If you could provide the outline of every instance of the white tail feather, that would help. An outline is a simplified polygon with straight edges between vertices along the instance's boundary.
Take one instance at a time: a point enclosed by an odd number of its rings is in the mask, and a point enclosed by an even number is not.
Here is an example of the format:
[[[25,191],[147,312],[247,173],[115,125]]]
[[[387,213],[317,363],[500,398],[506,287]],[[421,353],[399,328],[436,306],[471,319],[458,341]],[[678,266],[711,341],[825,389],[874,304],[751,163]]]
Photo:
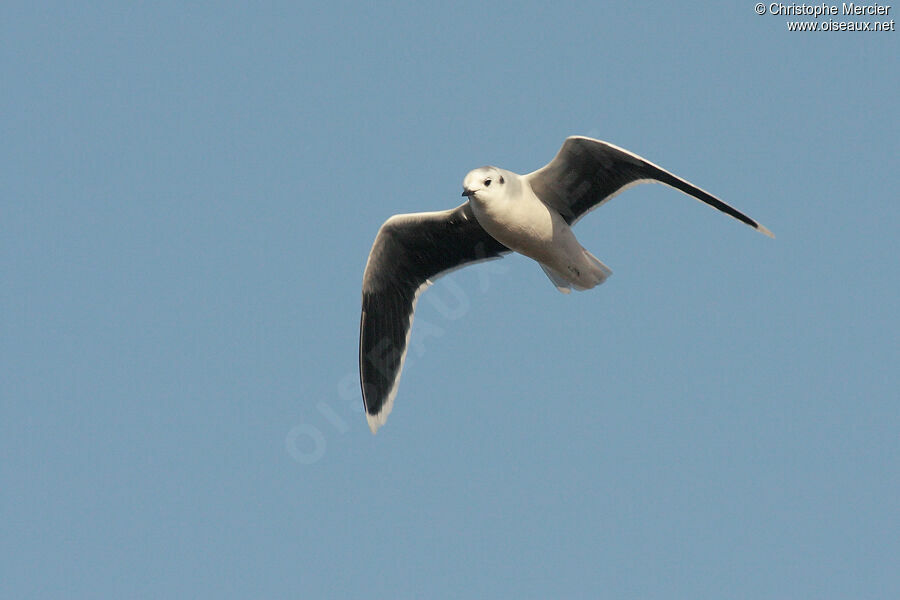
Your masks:
[[[596,279],[594,284],[590,287],[601,284],[606,281],[606,280],[612,273],[611,269],[594,256],[589,251],[584,250],[585,255],[593,266],[592,273]]]

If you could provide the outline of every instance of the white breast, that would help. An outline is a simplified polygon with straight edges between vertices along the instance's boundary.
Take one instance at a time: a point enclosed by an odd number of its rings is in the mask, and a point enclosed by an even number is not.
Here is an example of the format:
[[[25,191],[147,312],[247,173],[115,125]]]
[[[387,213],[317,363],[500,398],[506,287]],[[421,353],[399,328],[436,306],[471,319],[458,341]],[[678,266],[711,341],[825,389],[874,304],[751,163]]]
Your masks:
[[[507,179],[508,183],[504,194],[484,201],[473,198],[472,205],[474,214],[484,229],[496,239],[513,250],[539,260],[551,250],[555,241],[570,234],[568,226],[559,214],[538,199],[528,184],[517,175],[511,174],[518,180]]]
[[[493,193],[473,196],[471,202],[474,214],[484,229],[496,239],[511,249],[537,261],[557,288],[567,293],[570,289],[589,289],[605,280],[610,274],[610,270],[582,247],[569,226],[558,212],[541,201],[526,182],[519,179],[516,186],[505,189],[503,194]]]

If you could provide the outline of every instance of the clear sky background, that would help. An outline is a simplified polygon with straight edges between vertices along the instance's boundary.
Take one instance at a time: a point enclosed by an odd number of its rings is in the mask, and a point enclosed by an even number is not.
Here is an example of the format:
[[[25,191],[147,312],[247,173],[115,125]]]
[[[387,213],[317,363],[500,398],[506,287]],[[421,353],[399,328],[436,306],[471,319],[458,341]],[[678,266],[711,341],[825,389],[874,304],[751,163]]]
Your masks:
[[[5,2],[0,9],[0,172],[0,322],[2,329],[0,448],[0,598],[143,598],[496,597],[880,599],[900,597],[900,379],[898,375],[898,179],[899,33],[787,32],[787,16],[755,15],[752,2],[638,3],[269,3],[248,8],[233,5]],[[571,134],[591,135],[632,150],[719,196],[773,230],[775,241],[662,185],[634,187],[578,224],[579,240],[615,271],[608,283],[589,292],[560,295],[532,260],[515,256],[445,276],[423,296],[394,413],[375,437],[366,428],[356,376],[361,273],[377,229],[390,214],[456,207],[466,171],[488,163],[525,173],[544,165]]]

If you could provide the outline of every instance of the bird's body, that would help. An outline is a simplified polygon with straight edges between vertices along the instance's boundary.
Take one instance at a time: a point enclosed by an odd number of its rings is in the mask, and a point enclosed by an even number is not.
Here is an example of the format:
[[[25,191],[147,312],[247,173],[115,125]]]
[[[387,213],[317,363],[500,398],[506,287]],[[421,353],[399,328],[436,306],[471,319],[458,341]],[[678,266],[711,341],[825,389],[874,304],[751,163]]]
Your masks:
[[[379,230],[365,268],[360,333],[360,367],[361,387],[369,425],[374,433],[390,414],[406,352],[417,297],[435,278],[451,270],[485,259],[499,258],[512,250],[536,260],[556,287],[563,292],[589,289],[605,281],[612,272],[578,242],[571,228],[580,217],[634,184],[653,180],[674,187],[774,238],[768,229],[703,190],[640,157],[606,142],[576,136],[567,139],[555,158],[543,168],[523,176],[495,167],[480,167],[465,176],[463,194],[469,201],[453,210],[392,216]]]
[[[470,172],[464,181],[465,195],[469,196],[472,210],[479,223],[490,235],[510,249],[536,260],[561,291],[569,292],[568,283],[580,290],[590,289],[605,280],[611,272],[581,246],[570,227],[559,213],[538,198],[526,178],[514,173],[493,167],[483,167]],[[484,181],[492,181],[493,187],[484,187]]]

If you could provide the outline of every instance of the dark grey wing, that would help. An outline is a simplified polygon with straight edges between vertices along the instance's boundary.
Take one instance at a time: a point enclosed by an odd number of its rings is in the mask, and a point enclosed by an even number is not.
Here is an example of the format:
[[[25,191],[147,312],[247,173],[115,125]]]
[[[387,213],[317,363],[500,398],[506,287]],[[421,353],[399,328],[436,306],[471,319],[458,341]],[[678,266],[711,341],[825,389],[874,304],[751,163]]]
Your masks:
[[[582,216],[629,186],[637,183],[655,181],[671,186],[737,219],[769,236],[774,237],[768,229],[744,214],[703,190],[646,160],[632,153],[606,142],[584,137],[577,136],[567,138],[556,157],[544,167],[525,176],[536,194],[543,202],[557,210],[570,225]]]
[[[465,203],[455,209],[439,212],[396,215],[387,220],[378,232],[368,259],[363,279],[359,358],[361,387],[368,423],[374,433],[385,421],[391,409],[406,353],[416,303],[419,293],[441,274],[477,261],[500,257],[510,250],[489,235],[476,220],[469,204]]]

